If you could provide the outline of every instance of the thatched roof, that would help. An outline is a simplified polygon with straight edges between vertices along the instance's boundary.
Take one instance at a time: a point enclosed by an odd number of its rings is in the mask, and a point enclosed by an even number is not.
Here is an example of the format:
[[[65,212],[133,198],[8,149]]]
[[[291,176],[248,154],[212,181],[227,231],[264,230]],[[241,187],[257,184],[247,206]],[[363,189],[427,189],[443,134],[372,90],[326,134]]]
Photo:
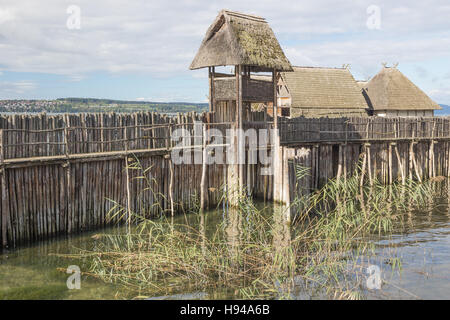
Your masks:
[[[361,90],[350,72],[347,68],[329,68],[307,67],[294,67],[294,72],[290,72],[282,73],[283,80],[286,84],[292,99],[291,107],[296,108],[321,109],[359,109],[366,110],[368,106],[361,92]]]
[[[290,63],[284,54],[272,30],[264,18],[225,10],[222,10],[207,31],[204,39],[189,69],[197,69],[210,66],[241,65],[260,67],[271,69],[275,68],[279,71],[292,71]]]
[[[358,80],[356,81],[358,85],[361,89],[365,89],[367,87],[368,81],[364,80]]]
[[[375,110],[433,110],[442,109],[439,105],[432,100],[420,89],[397,69],[388,67],[384,67],[381,71],[369,81],[366,87],[366,92],[370,100],[371,107]]]

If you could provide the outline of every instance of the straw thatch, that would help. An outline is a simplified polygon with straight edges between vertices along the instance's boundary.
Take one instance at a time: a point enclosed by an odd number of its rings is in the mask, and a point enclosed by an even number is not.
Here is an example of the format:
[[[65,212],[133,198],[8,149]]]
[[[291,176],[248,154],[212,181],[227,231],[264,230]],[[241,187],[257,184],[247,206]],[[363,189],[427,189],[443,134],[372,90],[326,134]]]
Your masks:
[[[364,80],[358,80],[356,81],[358,85],[361,89],[366,89],[367,87],[368,81]]]
[[[366,115],[368,107],[359,87],[349,70],[345,68],[329,68],[307,67],[294,67],[294,72],[281,73],[283,82],[286,86],[291,99],[291,116],[302,115],[309,113],[317,115],[326,115],[330,113],[353,114]]]
[[[239,65],[243,65],[273,69],[280,71],[292,71],[290,63],[284,54],[272,30],[264,18],[230,11],[226,10],[222,10],[219,14],[214,22],[209,28],[197,54],[192,63],[189,69],[197,69],[210,66]]]
[[[384,67],[381,71],[368,82],[365,91],[370,99],[370,103],[372,110],[435,110],[442,109],[439,105],[432,100],[419,88],[413,83],[396,68]]]

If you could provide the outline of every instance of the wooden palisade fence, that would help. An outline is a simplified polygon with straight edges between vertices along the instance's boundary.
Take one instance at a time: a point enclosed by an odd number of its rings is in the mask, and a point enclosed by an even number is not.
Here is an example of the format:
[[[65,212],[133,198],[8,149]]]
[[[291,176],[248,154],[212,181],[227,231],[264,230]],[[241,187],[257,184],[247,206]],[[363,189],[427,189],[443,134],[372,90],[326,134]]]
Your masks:
[[[214,122],[214,113],[197,114],[193,113],[168,116],[150,112],[145,113],[123,114],[6,115],[0,117],[0,177],[1,199],[0,237],[3,247],[11,247],[59,235],[102,227],[119,221],[109,221],[105,218],[115,202],[125,205],[128,215],[131,210],[150,216],[191,210],[199,206],[210,207],[218,203],[222,195],[222,188],[229,184],[229,167],[225,164],[173,164],[170,151],[180,147],[171,139],[175,129],[183,128],[190,134],[190,142],[185,140],[181,149],[192,150],[191,159],[199,153],[204,157],[210,137],[204,140],[206,129],[215,128],[223,132],[234,123]],[[281,198],[274,198],[288,203],[296,193],[308,191],[319,187],[332,177],[346,177],[359,167],[362,172],[361,183],[373,183],[374,179],[387,183],[410,178],[419,180],[450,175],[450,117],[429,118],[358,118],[280,119],[280,149],[282,173],[276,177],[261,173],[262,166],[247,164],[241,170],[248,194],[271,200],[275,193],[274,189],[281,188]],[[244,128],[264,129],[272,127],[272,122],[254,121],[244,121]],[[309,168],[311,173],[299,181],[295,181],[295,169],[297,165]],[[197,121],[201,122],[199,131],[194,130]],[[136,169],[137,162],[146,172]]]

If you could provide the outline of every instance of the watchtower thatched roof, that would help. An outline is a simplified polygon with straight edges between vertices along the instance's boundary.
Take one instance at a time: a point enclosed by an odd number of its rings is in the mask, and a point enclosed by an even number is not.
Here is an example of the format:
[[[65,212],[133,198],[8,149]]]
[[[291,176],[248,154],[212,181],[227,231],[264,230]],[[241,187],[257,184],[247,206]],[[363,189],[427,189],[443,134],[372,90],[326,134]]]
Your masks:
[[[371,107],[375,110],[437,110],[442,108],[430,98],[419,88],[396,68],[384,67],[381,71],[368,82],[365,90],[370,100]]]
[[[324,109],[361,109],[363,112],[368,106],[361,92],[361,89],[347,68],[300,67],[293,67],[294,72],[288,72],[280,74],[286,84],[292,99],[291,106],[293,108]]]
[[[279,71],[291,71],[292,68],[289,62],[279,44],[272,30],[264,18],[255,16],[226,10],[222,10],[207,31],[204,39],[196,56],[191,64],[190,69],[197,69],[212,66],[239,65],[244,65],[264,68],[269,69],[275,69]]]

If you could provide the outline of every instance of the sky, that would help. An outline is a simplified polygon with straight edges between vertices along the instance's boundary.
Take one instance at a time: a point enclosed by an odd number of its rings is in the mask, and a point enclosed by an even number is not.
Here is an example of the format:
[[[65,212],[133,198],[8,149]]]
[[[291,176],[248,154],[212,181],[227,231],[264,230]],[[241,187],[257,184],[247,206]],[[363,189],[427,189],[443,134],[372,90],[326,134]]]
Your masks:
[[[245,1],[185,0],[178,1],[156,0],[39,0],[0,0],[0,99],[52,99],[62,97],[83,97],[170,102],[206,102],[208,91],[207,70],[190,71],[189,66],[198,49],[207,29],[222,8],[262,16],[268,21],[292,65],[305,66],[340,67],[348,63],[355,79],[367,80],[382,68],[382,64],[394,65],[438,103],[450,105],[450,4],[448,0],[410,1],[358,0],[354,1],[328,0],[270,0]]]

